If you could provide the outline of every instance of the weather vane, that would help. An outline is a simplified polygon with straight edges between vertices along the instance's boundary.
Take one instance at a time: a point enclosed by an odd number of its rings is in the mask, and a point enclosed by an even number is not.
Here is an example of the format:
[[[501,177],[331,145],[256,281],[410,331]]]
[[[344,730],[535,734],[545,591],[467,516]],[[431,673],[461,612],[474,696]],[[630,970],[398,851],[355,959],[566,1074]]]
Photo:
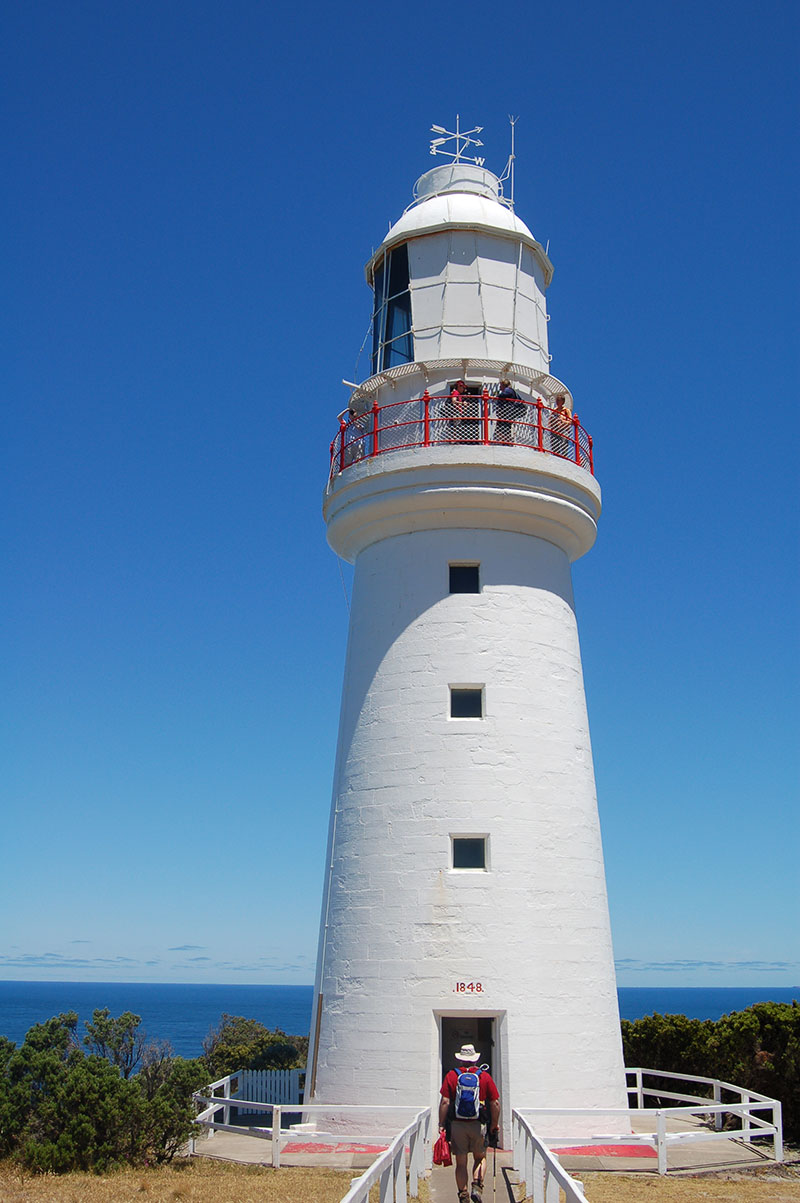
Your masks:
[[[448,131],[443,127],[438,125],[431,125],[431,131],[442,136],[433,139],[430,144],[430,151],[431,155],[441,154],[450,157],[455,164],[462,162],[470,162],[482,167],[485,161],[484,157],[465,157],[463,153],[469,146],[483,147],[483,142],[471,135],[482,133],[483,127],[479,126],[465,132],[460,131],[460,116],[457,115],[455,133]],[[442,149],[445,145],[455,140],[455,149]]]

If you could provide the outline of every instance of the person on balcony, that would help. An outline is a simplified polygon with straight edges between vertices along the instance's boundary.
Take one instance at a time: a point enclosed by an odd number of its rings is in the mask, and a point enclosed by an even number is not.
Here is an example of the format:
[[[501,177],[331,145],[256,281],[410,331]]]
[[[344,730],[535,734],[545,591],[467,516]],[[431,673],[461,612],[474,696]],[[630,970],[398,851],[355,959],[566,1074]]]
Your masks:
[[[567,458],[574,458],[573,450],[574,444],[572,414],[567,406],[565,394],[560,394],[555,396],[555,407],[548,410],[548,424],[551,435],[551,444],[550,449],[553,454]]]
[[[348,409],[348,421],[345,431],[345,467],[362,459],[367,453],[366,443],[370,426],[370,410],[359,411],[351,404]]]
[[[458,379],[454,384],[450,395],[451,411],[453,418],[453,441],[464,443],[474,443],[480,441],[480,399],[468,393],[466,382]]]
[[[500,379],[496,405],[496,415],[494,427],[494,441],[509,444],[514,443],[513,426],[515,421],[524,421],[527,407],[509,381],[505,379]]]

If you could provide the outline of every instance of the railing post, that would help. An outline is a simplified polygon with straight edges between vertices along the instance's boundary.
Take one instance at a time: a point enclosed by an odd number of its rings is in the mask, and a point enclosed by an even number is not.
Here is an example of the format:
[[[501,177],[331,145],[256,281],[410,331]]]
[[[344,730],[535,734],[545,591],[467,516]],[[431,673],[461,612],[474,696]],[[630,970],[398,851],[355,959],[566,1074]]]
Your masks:
[[[722,1100],[721,1093],[721,1085],[719,1081],[714,1081],[713,1094],[715,1104],[721,1104]],[[715,1131],[721,1131],[723,1127],[723,1113],[720,1111],[715,1114]]]
[[[535,403],[537,410],[537,450],[544,451],[543,434],[543,412],[544,406],[542,400],[538,398]]]
[[[489,444],[489,398],[488,389],[484,386],[481,399],[482,415],[482,440],[485,446]]]
[[[379,412],[377,396],[373,402],[372,413],[373,420],[372,427],[372,445],[371,456],[376,456],[379,452],[379,442],[378,438],[379,424]]]
[[[402,1142],[394,1160],[394,1203],[407,1203],[405,1147]]]
[[[640,1110],[644,1110],[643,1078],[642,1070],[639,1067],[636,1071],[637,1104],[637,1108]]]
[[[272,1165],[274,1169],[280,1169],[280,1141],[281,1119],[281,1109],[280,1105],[273,1105],[272,1118]]]
[[[344,469],[345,438],[346,426],[344,419],[340,417],[340,430],[339,435],[340,439],[339,458],[339,472],[341,473]]]
[[[430,398],[428,389],[426,388],[423,394],[423,422],[424,430],[423,445],[427,448],[430,444]]]
[[[535,1203],[545,1203],[544,1189],[545,1177],[545,1165],[544,1160],[538,1148],[534,1151],[532,1174],[533,1189],[528,1190]],[[526,1184],[526,1189],[529,1189],[530,1184]]]
[[[420,1167],[419,1162],[419,1151],[421,1140],[421,1129],[418,1121],[416,1126],[411,1134],[409,1142],[409,1192],[412,1198],[416,1198],[418,1194],[418,1179]]]
[[[580,426],[577,414],[572,417],[574,448],[574,461],[579,467],[581,464],[580,451],[579,432]]]
[[[229,1076],[224,1080],[223,1091],[223,1098],[230,1100],[231,1077]],[[223,1109],[223,1120],[224,1124],[229,1125],[230,1121],[230,1106],[226,1105]]]
[[[747,1104],[747,1110],[742,1112],[742,1137],[745,1142],[750,1143],[752,1139],[752,1131],[750,1105],[752,1101],[749,1092],[742,1092],[741,1097],[741,1102]]]
[[[782,1131],[782,1105],[780,1101],[774,1101],[772,1108],[772,1121],[775,1128],[773,1143],[774,1158],[776,1162],[784,1162],[784,1157]]]
[[[589,463],[590,473],[594,475],[593,446],[593,439],[591,435],[588,435],[587,438],[588,442],[589,458]]]
[[[657,1143],[658,1171],[659,1175],[665,1175],[667,1172],[667,1154],[666,1131],[666,1114],[660,1109],[656,1111],[657,1133]]]

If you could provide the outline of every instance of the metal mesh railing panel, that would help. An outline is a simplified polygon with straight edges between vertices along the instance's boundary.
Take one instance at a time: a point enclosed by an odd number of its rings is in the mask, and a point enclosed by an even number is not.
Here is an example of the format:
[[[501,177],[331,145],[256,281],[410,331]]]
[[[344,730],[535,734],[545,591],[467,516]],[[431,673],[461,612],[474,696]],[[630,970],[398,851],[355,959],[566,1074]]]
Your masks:
[[[395,450],[436,445],[461,444],[520,446],[568,460],[594,474],[592,439],[575,417],[539,402],[497,397],[487,389],[481,396],[452,394],[423,397],[372,408],[344,423],[331,444],[331,477],[337,476],[355,462]]]

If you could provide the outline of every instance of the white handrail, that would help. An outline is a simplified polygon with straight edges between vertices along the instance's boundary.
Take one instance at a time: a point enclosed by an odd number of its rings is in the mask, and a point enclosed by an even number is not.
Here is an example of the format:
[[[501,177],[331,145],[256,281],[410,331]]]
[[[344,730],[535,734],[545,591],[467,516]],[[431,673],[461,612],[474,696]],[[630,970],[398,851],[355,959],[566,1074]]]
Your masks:
[[[411,1113],[415,1118],[403,1132],[406,1137],[420,1122],[420,1116],[425,1120],[421,1136],[414,1135],[411,1152],[411,1172],[414,1179],[421,1173],[426,1163],[426,1133],[430,1118],[430,1108],[421,1111],[415,1107],[396,1105],[350,1104],[278,1104],[249,1100],[233,1099],[233,1103],[246,1109],[272,1113],[271,1126],[265,1127],[234,1125],[229,1122],[228,1096],[207,1095],[196,1092],[193,1096],[195,1103],[206,1105],[194,1121],[209,1129],[209,1135],[214,1131],[225,1131],[271,1141],[271,1163],[274,1169],[280,1168],[282,1148],[302,1134],[290,1129],[282,1129],[281,1122],[283,1112],[294,1114],[301,1110],[304,1115],[345,1115],[362,1112],[372,1115],[383,1112],[394,1114]],[[314,1142],[318,1144],[336,1144],[347,1141],[362,1143],[366,1140],[384,1141],[384,1136],[372,1135],[363,1128],[356,1134],[314,1132]],[[222,1122],[216,1121],[212,1116],[221,1109],[225,1114]],[[211,1085],[219,1087],[225,1083],[224,1079]]]
[[[723,1080],[695,1075],[637,1067],[626,1067],[625,1074],[648,1075],[660,1078],[668,1078],[673,1080],[695,1082],[725,1089],[743,1096],[748,1095],[752,1100],[759,1099],[769,1103],[773,1101],[770,1097],[758,1093],[748,1088],[741,1087]],[[637,1087],[633,1086],[627,1089],[632,1092]],[[650,1091],[654,1094],[658,1094],[658,1091]]]
[[[394,1138],[389,1146],[358,1179],[354,1180],[340,1203],[367,1203],[371,1187],[380,1181],[380,1203],[407,1203],[405,1147],[407,1140],[409,1145],[408,1194],[412,1198],[417,1198],[419,1177],[425,1166],[425,1153],[426,1135],[429,1125],[431,1112],[429,1108],[417,1113],[413,1122]]]
[[[759,1100],[755,1102],[748,1102],[651,1109],[571,1108],[524,1108],[526,1112],[537,1117],[591,1117],[612,1116],[633,1118],[652,1117],[656,1130],[649,1132],[633,1132],[624,1136],[607,1134],[587,1136],[570,1131],[566,1123],[564,1132],[555,1135],[548,1131],[547,1142],[550,1147],[575,1145],[585,1147],[623,1142],[630,1145],[647,1145],[656,1149],[658,1158],[658,1173],[667,1173],[667,1151],[670,1144],[740,1139],[749,1143],[761,1137],[771,1137],[773,1142],[773,1157],[776,1162],[783,1162],[781,1103],[777,1100]],[[740,1115],[742,1127],[733,1131],[667,1132],[668,1118],[695,1116],[718,1116],[722,1114]],[[763,1119],[752,1112],[769,1108],[772,1113],[772,1122]]]
[[[563,1168],[544,1142],[535,1133],[530,1125],[518,1111],[512,1109],[512,1121],[514,1166],[526,1186],[526,1196],[531,1196],[534,1203],[548,1203],[551,1199],[559,1197],[558,1188],[565,1192],[565,1203],[587,1203],[581,1182],[573,1178]]]

